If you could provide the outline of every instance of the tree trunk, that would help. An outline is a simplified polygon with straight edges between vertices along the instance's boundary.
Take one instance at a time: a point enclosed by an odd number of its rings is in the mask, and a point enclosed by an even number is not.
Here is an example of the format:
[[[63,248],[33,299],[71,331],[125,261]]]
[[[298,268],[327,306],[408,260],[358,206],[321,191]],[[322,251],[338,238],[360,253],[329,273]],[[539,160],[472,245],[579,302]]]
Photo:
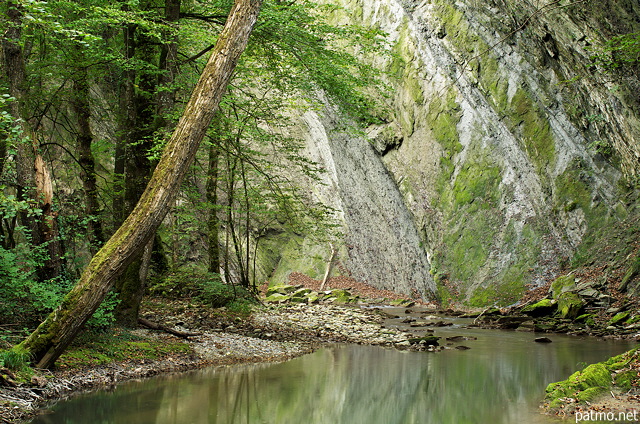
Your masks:
[[[172,86],[177,72],[177,41],[174,36],[172,42],[163,44],[160,49],[158,70],[160,74],[140,71],[137,95],[133,96],[133,119],[129,122],[132,126],[125,132],[131,136],[127,143],[127,148],[125,172],[125,200],[127,213],[131,211],[143,192],[154,165],[148,158],[149,151],[152,147],[156,132],[168,126],[165,117],[173,109],[175,101],[175,90]],[[116,319],[118,324],[129,327],[137,326],[139,307],[145,290],[146,278],[149,272],[154,244],[152,239],[145,247],[143,257],[133,262],[116,285],[119,301],[116,311]],[[136,45],[140,60],[154,67],[157,54],[155,43],[146,36],[138,33]],[[165,0],[165,17],[168,23],[179,21],[180,0]],[[156,93],[154,99],[150,93]]]
[[[73,88],[74,96],[73,107],[78,126],[76,140],[79,164],[81,165],[80,176],[82,182],[85,199],[84,211],[88,220],[87,229],[88,241],[91,254],[95,254],[98,248],[104,243],[105,239],[102,226],[102,222],[99,217],[100,211],[98,196],[98,189],[95,171],[95,160],[91,148],[93,140],[93,135],[90,125],[90,118],[91,114],[89,100],[89,89],[87,68],[78,68],[73,81]]]
[[[219,233],[219,219],[217,214],[218,192],[218,171],[220,151],[218,147],[212,139],[209,146],[209,164],[207,186],[206,191],[209,208],[208,231],[208,250],[209,256],[208,271],[214,273],[220,274],[220,256]]]
[[[49,256],[37,270],[38,279],[42,281],[54,278],[59,275],[61,263],[60,244],[57,237],[56,216],[52,206],[53,191],[50,175],[45,163],[38,151],[38,145],[35,132],[30,124],[24,117],[24,101],[26,97],[26,65],[22,47],[20,43],[22,35],[22,12],[19,4],[8,0],[6,13],[10,22],[2,40],[2,44],[5,69],[10,95],[17,100],[10,103],[9,109],[12,116],[20,127],[22,134],[22,139],[16,142],[16,177],[17,195],[20,200],[26,200],[31,202],[43,211],[39,220],[26,212],[20,213],[20,222],[31,231],[31,242],[35,245],[44,246]]]
[[[103,300],[115,280],[132,261],[153,235],[177,195],[182,181],[192,162],[216,110],[241,54],[244,50],[260,9],[261,0],[236,0],[210,58],[195,88],[175,131],[166,146],[146,189],[135,208],[118,230],[93,258],[74,287],[58,307],[18,348],[27,350],[39,368],[50,368]]]

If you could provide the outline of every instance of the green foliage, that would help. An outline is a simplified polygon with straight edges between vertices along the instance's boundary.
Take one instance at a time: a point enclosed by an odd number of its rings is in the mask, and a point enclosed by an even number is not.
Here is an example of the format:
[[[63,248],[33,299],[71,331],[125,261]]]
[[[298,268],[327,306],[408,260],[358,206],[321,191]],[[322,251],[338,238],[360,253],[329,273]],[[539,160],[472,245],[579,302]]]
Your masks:
[[[38,319],[40,314],[49,312],[56,306],[68,288],[68,282],[58,278],[39,282],[36,277],[36,271],[48,258],[45,244],[36,245],[31,242],[30,232],[24,227],[18,224],[18,219],[21,214],[29,216],[40,216],[41,210],[34,207],[30,202],[18,200],[6,187],[0,185],[0,319],[12,321],[20,317],[30,317]]]
[[[91,367],[108,364],[115,361],[157,359],[167,356],[188,354],[192,351],[188,344],[172,339],[154,338],[150,339],[132,334],[123,329],[114,328],[114,329],[100,332],[88,331],[79,336],[70,347],[60,358],[57,362],[59,368],[76,368]]]
[[[245,53],[245,62],[241,66],[244,72],[249,71],[253,77],[258,73],[267,72],[276,90],[291,99],[293,95],[300,96],[312,104],[317,104],[320,89],[349,115],[366,123],[378,121],[373,113],[379,109],[380,101],[379,95],[388,91],[380,89],[383,84],[380,79],[380,71],[348,52],[355,51],[362,57],[381,50],[384,45],[383,33],[375,29],[353,25],[331,25],[325,17],[341,14],[340,8],[334,5],[303,1],[293,3],[265,2],[250,43]]]
[[[252,299],[239,298],[232,301],[228,304],[226,306],[229,311],[240,315],[247,316],[251,314],[252,308],[256,303],[256,301]]]
[[[96,329],[106,329],[112,326],[115,322],[115,312],[119,302],[117,294],[112,291],[107,296],[100,305],[86,324],[89,328]]]
[[[193,298],[203,303],[215,308],[225,306],[231,307],[234,302],[237,301],[236,307],[241,310],[244,308],[242,302],[246,300],[252,299],[252,296],[245,288],[228,284],[222,281],[219,274],[212,273],[204,271],[191,267],[185,267],[167,274],[161,281],[156,283],[149,288],[150,294],[159,295],[170,298]]]
[[[595,63],[610,71],[640,64],[640,33],[635,32],[626,34],[615,36],[610,39],[599,49],[594,49],[594,53],[592,59]]]
[[[21,139],[22,135],[22,129],[13,116],[6,110],[11,102],[17,101],[16,99],[8,94],[5,93],[0,96],[0,138],[5,139],[10,145]]]
[[[29,352],[15,347],[14,348],[0,352],[0,368],[5,367],[13,371],[19,372],[24,371],[29,368],[30,357]]]

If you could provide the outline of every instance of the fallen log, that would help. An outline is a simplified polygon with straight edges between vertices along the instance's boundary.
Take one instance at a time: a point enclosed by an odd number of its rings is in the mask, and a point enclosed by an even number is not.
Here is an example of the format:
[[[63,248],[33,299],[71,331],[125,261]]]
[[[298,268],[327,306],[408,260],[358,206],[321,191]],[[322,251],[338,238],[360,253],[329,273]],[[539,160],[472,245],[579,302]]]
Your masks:
[[[144,326],[154,330],[160,330],[182,338],[186,338],[194,336],[198,336],[202,334],[202,333],[183,332],[163,325],[158,323],[153,322],[144,318],[138,318],[138,323]]]

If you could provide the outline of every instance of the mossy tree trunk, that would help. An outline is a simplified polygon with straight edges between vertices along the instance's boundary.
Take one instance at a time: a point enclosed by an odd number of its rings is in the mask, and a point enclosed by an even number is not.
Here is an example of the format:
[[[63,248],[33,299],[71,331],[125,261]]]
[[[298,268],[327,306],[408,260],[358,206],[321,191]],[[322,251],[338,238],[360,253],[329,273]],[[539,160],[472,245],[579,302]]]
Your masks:
[[[53,197],[53,188],[51,178],[45,162],[41,155],[36,136],[37,124],[25,117],[29,115],[24,112],[24,104],[28,94],[28,87],[26,79],[26,63],[22,45],[23,10],[18,2],[8,1],[6,5],[7,28],[2,39],[2,55],[4,59],[4,70],[10,95],[16,100],[9,103],[9,111],[22,131],[21,138],[16,144],[16,191],[19,199],[28,201],[43,211],[41,216],[37,217],[29,214],[25,211],[20,214],[20,220],[25,227],[29,229],[32,243],[44,247],[48,256],[36,270],[39,280],[43,281],[58,277],[62,265],[61,252],[56,222],[56,215],[52,207]]]
[[[27,338],[17,348],[26,350],[32,355],[33,361],[39,368],[50,368],[101,303],[116,279],[135,258],[152,237],[178,193],[183,178],[190,166],[211,121],[240,56],[244,50],[260,10],[261,0],[236,0],[209,60],[195,88],[175,131],[166,146],[146,189],[132,212],[109,240],[94,256],[77,283],[55,311]]]
[[[95,254],[98,248],[103,244],[105,240],[100,213],[100,206],[98,196],[98,188],[95,169],[95,160],[92,152],[93,134],[90,125],[91,112],[89,99],[90,97],[87,67],[82,66],[77,68],[72,82],[74,99],[72,105],[77,121],[76,143],[79,163],[81,165],[80,176],[82,182],[84,194],[84,212],[89,219],[87,225],[87,233],[91,254]],[[78,60],[81,61],[83,54],[78,47]]]
[[[139,58],[152,69],[158,68],[157,72],[140,71],[138,84],[137,95],[131,97],[132,119],[126,120],[130,127],[124,132],[130,136],[126,142],[125,169],[125,207],[127,213],[131,211],[143,192],[154,165],[149,158],[149,151],[153,146],[153,141],[159,131],[170,126],[165,117],[173,110],[175,102],[175,90],[173,86],[177,69],[177,36],[166,36],[172,41],[158,47],[149,37],[135,30],[130,36],[137,47]],[[160,245],[152,239],[145,247],[141,258],[133,262],[116,284],[119,302],[116,312],[117,324],[130,327],[137,325],[140,304],[145,290],[146,280],[150,268],[152,252]],[[165,0],[165,18],[167,22],[174,23],[180,19],[180,0]]]

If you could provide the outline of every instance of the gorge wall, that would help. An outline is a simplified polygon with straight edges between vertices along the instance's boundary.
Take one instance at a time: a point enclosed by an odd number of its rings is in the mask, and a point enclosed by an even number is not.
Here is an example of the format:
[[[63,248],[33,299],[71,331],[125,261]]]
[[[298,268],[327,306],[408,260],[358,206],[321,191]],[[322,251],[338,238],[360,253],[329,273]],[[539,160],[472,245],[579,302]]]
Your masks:
[[[377,287],[446,300],[459,294],[470,305],[510,304],[524,292],[526,285],[540,285],[574,266],[590,261],[608,233],[620,233],[626,261],[633,261],[638,231],[620,231],[635,224],[640,153],[640,129],[637,73],[604,72],[592,62],[593,51],[614,35],[640,31],[640,6],[637,1],[561,1],[463,0],[396,1],[392,0],[345,0],[342,5],[349,15],[336,11],[335,21],[347,20],[377,27],[389,35],[390,54],[376,59],[376,65],[389,72],[391,90],[385,123],[367,129],[370,140],[342,132],[329,106],[324,112],[307,111],[299,120],[298,132],[307,140],[309,155],[326,169],[325,185],[314,188],[317,196],[333,207],[344,226],[345,239],[338,255],[345,271]],[[282,255],[272,259],[272,281],[286,278],[287,272],[302,271],[320,279],[328,256],[328,246],[314,246],[301,236],[288,239]]]

